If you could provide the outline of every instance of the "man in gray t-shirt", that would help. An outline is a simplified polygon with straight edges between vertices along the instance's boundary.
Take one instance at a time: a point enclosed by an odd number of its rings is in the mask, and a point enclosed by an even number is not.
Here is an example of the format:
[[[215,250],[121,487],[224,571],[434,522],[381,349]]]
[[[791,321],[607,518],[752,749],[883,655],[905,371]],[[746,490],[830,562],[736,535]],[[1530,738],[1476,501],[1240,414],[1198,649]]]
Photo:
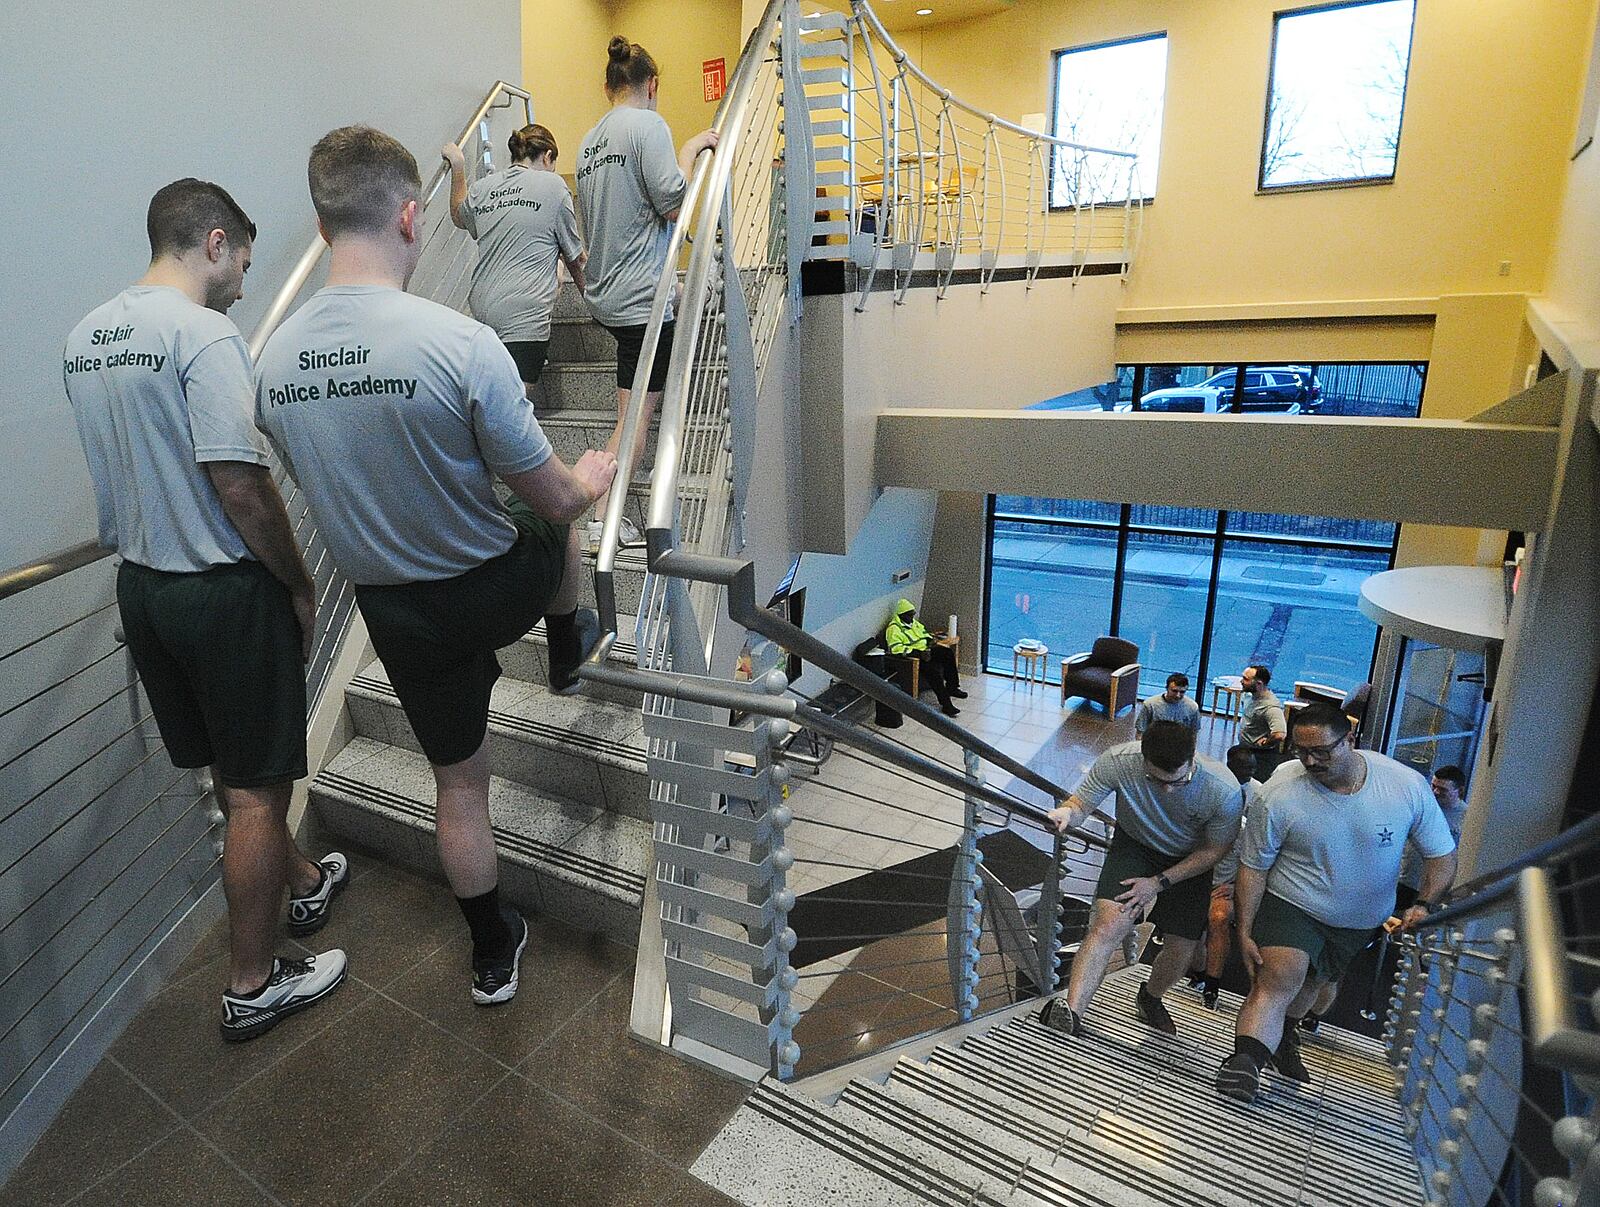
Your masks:
[[[1143,701],[1135,712],[1135,736],[1142,736],[1152,721],[1161,720],[1179,723],[1198,733],[1200,722],[1200,713],[1197,703],[1186,695],[1189,684],[1187,676],[1181,673],[1174,673],[1167,678],[1164,691]]]
[[[250,362],[247,346],[225,312],[240,296],[256,230],[234,200],[216,184],[185,178],[157,191],[146,214],[152,257],[145,277],[90,313],[67,338],[62,371],[95,492],[101,544],[118,550],[117,600],[124,637],[171,763],[180,768],[211,767],[215,798],[230,820],[221,870],[230,911],[231,953],[221,1021],[225,1040],[249,1040],[334,990],[345,976],[346,956],[336,949],[304,960],[275,958],[282,888],[289,885],[291,933],[308,934],[326,921],[332,894],[348,877],[348,862],[336,852],[315,863],[300,853],[285,825],[294,781],[306,774],[304,661],[311,647],[315,617],[312,587],[270,470],[266,444],[252,424]]]
[[[1232,846],[1238,832],[1242,801],[1238,784],[1223,765],[1195,754],[1195,732],[1175,722],[1153,721],[1139,742],[1113,746],[1098,757],[1074,794],[1050,815],[1062,833],[1114,798],[1116,832],[1097,885],[1088,930],[1073,961],[1067,996],[1047,1007],[1046,1024],[1073,1032],[1105,974],[1112,954],[1146,913],[1162,930],[1166,939],[1147,982],[1137,993],[1139,1014],[1150,1026],[1172,1035],[1177,1030],[1160,998],[1186,971],[1206,926],[1211,870]]]
[[[1414,841],[1424,859],[1422,896],[1400,919],[1408,927],[1423,920],[1452,882],[1456,870],[1455,843],[1423,777],[1379,753],[1355,749],[1349,720],[1333,704],[1315,703],[1296,713],[1293,739],[1299,764],[1284,765],[1262,788],[1248,823],[1236,892],[1236,914],[1241,953],[1255,980],[1236,1023],[1236,1049],[1218,1072],[1218,1088],[1225,1096],[1253,1100],[1261,1067],[1271,1058],[1289,1077],[1308,1079],[1297,1053],[1295,1028],[1324,986],[1338,980],[1351,960],[1370,943],[1392,909],[1406,841]]]
[[[437,796],[436,833],[440,862],[473,936],[472,1000],[494,1006],[514,997],[528,932],[524,919],[498,898],[498,867],[488,809],[487,720],[491,689],[501,670],[494,651],[512,643],[543,615],[547,625],[553,690],[577,688],[576,670],[598,639],[592,611],[578,617],[579,556],[571,524],[611,482],[615,460],[590,451],[571,469],[555,457],[537,422],[511,356],[489,327],[405,291],[424,246],[420,178],[415,159],[394,139],[368,127],[330,131],[313,149],[308,171],[313,203],[332,250],[328,282],[273,334],[259,360],[256,413],[305,495],[334,561],[353,582],[369,636],[435,776]],[[497,474],[518,498],[508,515],[492,489]]]
[[[656,291],[668,267],[669,228],[684,200],[696,156],[717,144],[717,134],[711,130],[692,137],[675,157],[670,129],[655,109],[659,80],[652,75],[644,84],[612,94],[613,106],[582,139],[575,175],[583,235],[589,257],[585,270],[585,299],[592,314],[617,340],[618,423],[605,448],[616,454]],[[669,299],[646,388],[640,431],[647,432],[664,387],[674,331],[673,307]],[[630,464],[618,467],[624,490],[636,472],[645,447],[642,439]],[[623,541],[636,542],[640,535],[630,522],[624,521]],[[591,542],[599,540],[598,519],[590,529]],[[608,501],[598,502],[596,516],[603,516]]]
[[[1287,734],[1285,712],[1279,699],[1268,687],[1271,680],[1271,670],[1264,665],[1247,666],[1240,679],[1243,692],[1243,713],[1239,731],[1240,741],[1255,748],[1258,753],[1258,774],[1264,778],[1270,776],[1280,760],[1282,743]]]

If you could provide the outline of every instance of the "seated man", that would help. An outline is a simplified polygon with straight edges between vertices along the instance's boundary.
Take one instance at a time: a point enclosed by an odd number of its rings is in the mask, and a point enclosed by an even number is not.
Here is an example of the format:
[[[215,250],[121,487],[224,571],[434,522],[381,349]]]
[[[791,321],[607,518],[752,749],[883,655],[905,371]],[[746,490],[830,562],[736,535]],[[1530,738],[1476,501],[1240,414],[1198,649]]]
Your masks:
[[[1233,845],[1239,830],[1242,793],[1224,766],[1195,754],[1195,733],[1176,723],[1156,720],[1140,740],[1111,747],[1097,759],[1075,793],[1049,816],[1063,834],[1115,793],[1117,828],[1097,885],[1088,930],[1073,961],[1067,995],[1048,1003],[1040,1018],[1047,1026],[1076,1035],[1080,1018],[1105,975],[1109,960],[1129,930],[1147,915],[1165,934],[1162,949],[1136,999],[1139,1016],[1152,1028],[1174,1036],[1177,1028],[1161,999],[1186,970],[1206,925],[1211,870]]]
[[[1173,673],[1167,678],[1164,692],[1150,697],[1142,702],[1135,713],[1135,736],[1142,736],[1152,722],[1158,720],[1172,721],[1181,724],[1198,733],[1200,725],[1200,712],[1198,704],[1186,695],[1189,684],[1189,678],[1183,673]]]
[[[959,677],[953,648],[935,642],[933,634],[915,618],[915,607],[909,600],[901,599],[884,631],[884,644],[890,655],[918,659],[922,662],[920,686],[930,688],[935,692],[946,715],[955,716],[960,713],[952,698],[966,698],[968,694],[960,688]],[[910,684],[908,679],[899,685],[909,692]]]
[[[1256,750],[1257,758],[1256,777],[1264,781],[1269,778],[1282,759],[1282,745],[1287,733],[1285,713],[1280,700],[1269,688],[1272,670],[1263,664],[1245,667],[1241,677],[1241,685],[1244,695],[1239,734],[1240,741]]]
[[[1260,791],[1250,817],[1241,855],[1235,906],[1241,955],[1255,980],[1237,1018],[1235,1050],[1217,1071],[1218,1092],[1242,1102],[1254,1101],[1262,1067],[1271,1059],[1282,1073],[1301,1082],[1311,1080],[1299,1056],[1296,1025],[1329,983],[1337,982],[1355,955],[1372,942],[1392,910],[1405,844],[1414,840],[1422,857],[1422,897],[1400,917],[1407,929],[1423,920],[1452,882],[1456,871],[1455,845],[1441,811],[1419,774],[1378,753],[1354,748],[1349,719],[1334,705],[1316,702],[1297,712],[1293,725],[1297,764],[1286,764]]]

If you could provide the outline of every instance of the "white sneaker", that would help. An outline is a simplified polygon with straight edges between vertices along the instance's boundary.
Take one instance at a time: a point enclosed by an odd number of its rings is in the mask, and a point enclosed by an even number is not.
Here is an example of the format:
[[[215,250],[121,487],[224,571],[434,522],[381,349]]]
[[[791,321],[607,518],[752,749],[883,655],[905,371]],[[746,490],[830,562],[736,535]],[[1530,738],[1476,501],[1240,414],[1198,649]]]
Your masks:
[[[618,548],[641,547],[644,543],[644,538],[636,524],[625,516],[620,519],[618,535]],[[599,519],[589,522],[587,533],[587,540],[590,550],[598,553],[601,541],[603,523]]]
[[[322,877],[316,889],[304,896],[299,897],[291,895],[288,908],[288,932],[291,936],[302,937],[320,930],[329,919],[332,899],[344,890],[349,881],[349,862],[342,853],[330,852],[318,862],[322,872]]]
[[[334,991],[343,981],[348,970],[345,951],[333,949],[314,956],[299,960],[275,958],[272,972],[263,988],[256,994],[247,997],[224,991],[221,1030],[225,1042],[242,1042],[256,1038],[265,1033],[289,1015],[312,1006]]]

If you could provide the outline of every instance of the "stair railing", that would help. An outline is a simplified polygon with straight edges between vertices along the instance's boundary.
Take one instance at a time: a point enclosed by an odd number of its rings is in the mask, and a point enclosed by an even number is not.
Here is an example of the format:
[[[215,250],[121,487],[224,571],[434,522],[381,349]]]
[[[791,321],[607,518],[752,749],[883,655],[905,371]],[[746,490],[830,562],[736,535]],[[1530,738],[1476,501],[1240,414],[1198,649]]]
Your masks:
[[[1421,928],[1399,939],[1399,964],[1383,1030],[1407,1127],[1423,1171],[1430,1205],[1499,1203],[1591,1207],[1600,1201],[1600,910],[1600,816],[1590,818],[1496,871],[1458,888]]]
[[[1104,270],[1126,275],[1138,242],[1144,202],[1135,152],[1084,144],[1007,121],[954,95],[923,71],[892,38],[867,0],[853,0],[850,16],[821,12],[805,20],[804,65],[815,140],[817,236],[807,254],[813,259],[851,259],[861,272],[857,310],[864,309],[882,268],[890,272],[889,292],[902,304],[916,274],[925,274],[941,298],[960,269],[973,270],[985,291],[1001,272],[1033,283],[1044,268],[1067,269],[1073,277]]]
[[[1043,813],[1067,791],[756,603],[754,563],[740,555],[757,404],[783,406],[786,382],[767,382],[772,349],[798,315],[798,241],[811,238],[811,102],[806,92],[807,36],[816,18],[801,18],[796,0],[771,0],[747,41],[715,120],[720,145],[698,159],[668,245],[668,270],[658,283],[618,454],[626,462],[644,437],[641,405],[667,307],[679,288],[677,258],[688,250],[660,416],[646,530],[649,575],[637,625],[638,671],[608,664],[617,626],[614,584],[623,500],[612,491],[595,565],[602,642],[580,672],[582,678],[644,689],[655,850],[635,985],[634,1030],[758,1073],[793,1074],[803,1055],[794,1033],[806,1010],[801,973],[790,957],[800,943],[847,941],[841,935],[797,934],[787,921],[798,899],[787,881],[825,864],[789,841],[790,826],[809,827],[809,810],[778,750],[795,726],[828,736],[865,763],[961,803],[939,866],[919,883],[939,900],[918,900],[918,911],[942,903],[944,954],[930,962],[946,966],[951,1018],[966,1018],[987,1003],[981,936],[985,894],[995,891],[982,866],[985,836],[1012,825],[1028,829],[1042,883],[1038,923],[1024,923],[1012,898],[1003,912],[1006,967],[989,975],[989,989],[1053,991],[1062,938],[1060,901],[1078,858],[1097,858],[1106,838],[1092,829],[1061,838]],[[897,743],[794,697],[779,671],[742,684],[733,677],[737,642],[752,634],[788,651],[954,743],[963,753],[960,766]],[[880,842],[892,839],[880,801],[842,832]],[[985,782],[981,761],[1017,779],[1033,799]],[[863,942],[896,937],[897,931],[867,928]],[[914,851],[921,840],[902,834],[901,848]]]

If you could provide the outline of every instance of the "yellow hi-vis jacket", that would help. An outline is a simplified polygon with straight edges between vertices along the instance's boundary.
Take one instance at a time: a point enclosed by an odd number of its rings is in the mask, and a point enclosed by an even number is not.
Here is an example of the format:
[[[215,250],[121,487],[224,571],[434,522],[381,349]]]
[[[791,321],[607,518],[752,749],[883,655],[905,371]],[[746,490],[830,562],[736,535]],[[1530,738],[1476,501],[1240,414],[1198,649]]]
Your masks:
[[[885,629],[885,642],[889,653],[893,655],[904,655],[918,653],[928,650],[931,640],[931,634],[921,622],[910,617],[916,608],[909,600],[901,599],[896,606],[895,612]]]

